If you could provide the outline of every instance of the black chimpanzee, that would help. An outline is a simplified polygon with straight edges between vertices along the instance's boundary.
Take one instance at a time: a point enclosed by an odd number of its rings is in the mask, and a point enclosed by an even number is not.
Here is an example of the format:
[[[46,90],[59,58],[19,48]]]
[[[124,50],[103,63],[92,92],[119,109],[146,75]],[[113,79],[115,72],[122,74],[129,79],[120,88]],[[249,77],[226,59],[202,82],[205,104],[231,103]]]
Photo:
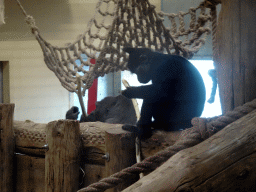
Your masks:
[[[147,48],[124,48],[125,52],[129,53],[129,58],[127,67],[130,72],[136,74],[139,82],[142,83],[148,83],[151,79],[153,84],[136,87],[129,87],[121,93],[128,98],[139,98],[143,99],[143,102],[141,110],[141,117],[135,126],[125,125],[121,128],[128,131],[134,132],[143,139],[149,138],[152,134],[151,127],[168,131],[181,129],[191,127],[191,118],[200,116],[203,110],[206,97],[205,85],[201,76],[197,69],[187,60],[181,56],[162,54],[163,53],[154,52]],[[154,122],[152,122],[152,117],[154,118]]]

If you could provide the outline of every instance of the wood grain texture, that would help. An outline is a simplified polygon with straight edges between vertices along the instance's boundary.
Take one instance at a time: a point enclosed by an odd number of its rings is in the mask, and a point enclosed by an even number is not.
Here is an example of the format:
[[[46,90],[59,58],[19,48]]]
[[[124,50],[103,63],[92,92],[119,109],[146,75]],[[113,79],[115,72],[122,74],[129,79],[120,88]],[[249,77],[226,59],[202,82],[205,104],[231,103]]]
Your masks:
[[[16,188],[15,192],[33,192],[31,191],[40,192],[45,192],[45,158],[26,156],[28,155],[17,154],[15,155],[16,163],[15,162],[16,170],[16,179],[15,184]]]
[[[135,134],[132,133],[127,131],[122,130],[120,126],[116,128],[110,129],[106,131],[105,139],[106,141],[106,153],[109,153],[110,160],[105,162],[106,172],[106,176],[109,176],[115,173],[120,171],[125,168],[129,167],[136,163],[135,141]],[[107,192],[115,192],[120,191],[125,188],[127,187],[136,181],[138,177],[134,177],[125,183],[116,187],[112,189],[107,190]]]
[[[4,103],[3,100],[3,63],[4,62],[0,61],[0,103]]]
[[[216,38],[217,42],[215,59],[216,63],[216,67],[218,74],[218,80],[220,91],[220,96],[223,113],[233,110],[234,108],[252,100],[256,97],[256,89],[254,89],[256,82],[255,76],[256,68],[255,64],[256,60],[255,51],[256,53],[256,38],[255,34],[256,26],[255,18],[256,8],[256,4],[255,0],[248,0],[244,1],[240,0],[222,0],[222,7],[219,15]]]
[[[89,164],[85,164],[84,167],[85,175],[83,177],[83,187],[85,187],[89,185],[97,182],[102,179],[106,177],[105,174],[105,166],[101,165]]]
[[[183,191],[204,192],[215,192],[219,191],[223,192],[238,191],[256,191],[256,167],[255,163],[256,157],[256,111],[254,111],[249,114],[227,126],[222,130],[203,142],[191,148],[186,149],[178,153],[172,157],[164,164],[150,174],[144,177],[133,185],[123,191],[124,192],[132,191],[135,192],[179,192]]]
[[[79,187],[79,168],[80,160],[79,162],[80,154],[81,140],[80,135],[79,122],[71,120],[61,120],[48,123],[46,130],[47,138],[49,149],[46,153],[45,158],[45,192],[64,192],[77,191]]]
[[[13,186],[14,182],[13,178],[14,162],[14,152],[15,144],[13,128],[13,123],[14,109],[15,105],[13,104],[0,104],[0,133],[1,131],[0,138],[0,187],[0,191],[3,192],[9,192],[13,191]]]
[[[160,130],[153,132],[152,138],[151,136],[149,139],[142,141],[141,142],[141,149],[143,158],[146,158],[152,156],[158,152],[163,150],[168,147],[174,144],[179,138],[182,131],[174,131],[168,132]]]

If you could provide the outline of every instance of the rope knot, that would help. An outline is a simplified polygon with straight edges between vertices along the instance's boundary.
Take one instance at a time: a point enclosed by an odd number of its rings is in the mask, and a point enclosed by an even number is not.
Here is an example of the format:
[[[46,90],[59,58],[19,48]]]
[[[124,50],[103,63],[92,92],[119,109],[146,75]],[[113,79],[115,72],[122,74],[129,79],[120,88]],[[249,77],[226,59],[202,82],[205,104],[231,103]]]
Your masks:
[[[198,132],[200,133],[202,139],[204,140],[208,138],[209,136],[207,126],[207,121],[209,121],[205,118],[202,118],[196,117],[192,119],[191,122],[191,123],[193,126],[197,131]]]
[[[29,25],[32,30],[32,33],[34,33],[34,31],[38,30],[37,26],[35,24],[35,20],[32,16],[28,15],[27,15],[25,19],[26,23]]]

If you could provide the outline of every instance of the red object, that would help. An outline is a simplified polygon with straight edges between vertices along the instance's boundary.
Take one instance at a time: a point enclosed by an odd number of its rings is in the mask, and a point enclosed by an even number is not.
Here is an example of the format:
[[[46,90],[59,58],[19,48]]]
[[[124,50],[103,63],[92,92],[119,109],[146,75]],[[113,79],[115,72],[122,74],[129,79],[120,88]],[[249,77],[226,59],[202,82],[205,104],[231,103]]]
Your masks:
[[[89,114],[96,109],[96,105],[95,104],[97,100],[97,91],[98,79],[94,79],[92,86],[89,88],[88,93],[88,106],[87,113]],[[92,59],[90,60],[91,64],[95,64],[96,62],[96,60],[94,59]]]

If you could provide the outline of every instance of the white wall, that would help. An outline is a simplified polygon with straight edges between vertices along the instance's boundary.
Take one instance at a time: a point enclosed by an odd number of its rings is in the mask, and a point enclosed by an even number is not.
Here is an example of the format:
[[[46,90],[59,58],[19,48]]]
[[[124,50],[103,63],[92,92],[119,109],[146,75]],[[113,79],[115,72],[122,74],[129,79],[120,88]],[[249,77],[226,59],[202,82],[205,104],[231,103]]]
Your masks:
[[[53,72],[46,67],[41,49],[24,20],[25,18],[17,5],[15,1],[5,1],[5,25],[0,26],[0,61],[7,61],[9,65],[9,79],[10,83],[3,86],[9,86],[10,93],[9,98],[11,103],[15,103],[15,109],[14,120],[24,120],[29,119],[38,122],[42,122],[46,123],[53,120],[65,118],[65,113],[70,107],[71,103],[68,91],[62,87],[59,81],[56,77]],[[64,45],[65,43],[74,41],[77,35],[81,34],[86,29],[87,23],[94,12],[96,1],[92,3],[84,3],[83,1],[67,0],[53,0],[37,1],[23,0],[21,2],[28,14],[31,14],[35,19],[41,33],[45,39],[56,45]]]
[[[0,43],[0,61],[8,61],[9,65],[10,91],[10,102],[15,104],[15,109],[14,120],[23,120],[30,119],[37,122],[48,122],[55,119],[63,118],[63,113],[59,113],[63,110],[67,110],[69,102],[68,93],[60,84],[60,83],[53,73],[47,68],[44,62],[40,48],[36,41],[5,41]],[[4,86],[8,86],[5,83]]]

